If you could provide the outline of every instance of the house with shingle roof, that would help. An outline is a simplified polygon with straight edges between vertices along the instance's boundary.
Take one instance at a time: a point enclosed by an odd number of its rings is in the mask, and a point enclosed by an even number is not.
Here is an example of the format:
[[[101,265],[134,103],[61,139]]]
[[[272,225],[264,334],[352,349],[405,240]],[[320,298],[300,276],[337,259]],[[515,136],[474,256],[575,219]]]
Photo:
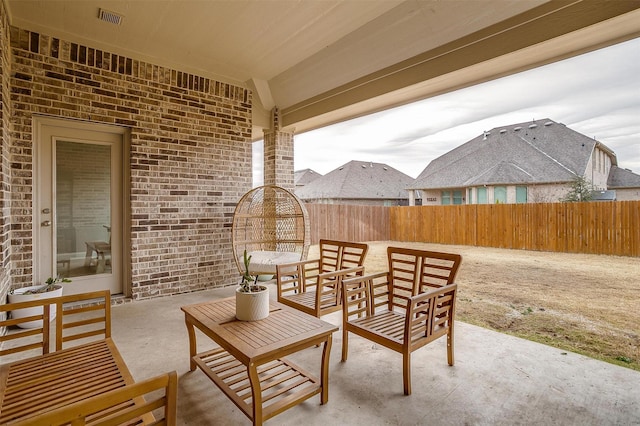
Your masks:
[[[422,205],[554,202],[560,201],[569,191],[576,177],[583,176],[592,184],[595,192],[615,189],[618,199],[639,199],[640,175],[618,167],[615,153],[602,143],[549,119],[544,119],[495,128],[482,134],[432,161],[407,189],[412,191],[422,190]]]
[[[299,170],[294,172],[294,183],[296,188],[304,186],[310,182],[322,176],[322,175],[311,169],[307,169]]]
[[[635,200],[640,200],[640,175],[633,173],[632,170],[620,168],[616,166],[612,166],[607,183],[608,189],[615,191],[616,196],[616,200],[620,201]]]
[[[359,161],[353,160],[295,190],[296,195],[302,200],[308,203],[339,204],[376,205],[394,206],[410,204],[407,187],[413,182],[413,178],[383,163]],[[419,203],[421,198],[417,197]]]

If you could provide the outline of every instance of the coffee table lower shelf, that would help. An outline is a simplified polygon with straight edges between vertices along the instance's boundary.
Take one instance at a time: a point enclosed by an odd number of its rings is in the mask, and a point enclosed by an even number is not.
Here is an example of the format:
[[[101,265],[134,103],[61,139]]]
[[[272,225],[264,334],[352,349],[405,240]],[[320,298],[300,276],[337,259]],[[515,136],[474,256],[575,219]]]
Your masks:
[[[244,413],[250,419],[260,423],[321,392],[321,383],[318,378],[286,359],[279,359],[257,366],[257,372],[259,379],[259,390],[261,397],[261,414],[259,419],[254,419],[252,388],[247,367],[222,348],[200,353],[193,357],[195,363]]]

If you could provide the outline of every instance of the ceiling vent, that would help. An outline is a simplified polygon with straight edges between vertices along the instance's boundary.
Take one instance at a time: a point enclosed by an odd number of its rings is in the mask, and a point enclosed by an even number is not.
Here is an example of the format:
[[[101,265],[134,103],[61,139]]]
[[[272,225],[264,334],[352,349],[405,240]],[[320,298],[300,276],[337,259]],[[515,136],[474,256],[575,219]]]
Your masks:
[[[99,8],[99,19],[105,22],[112,23],[110,24],[120,25],[122,21],[123,17],[123,15],[118,14],[114,12]]]

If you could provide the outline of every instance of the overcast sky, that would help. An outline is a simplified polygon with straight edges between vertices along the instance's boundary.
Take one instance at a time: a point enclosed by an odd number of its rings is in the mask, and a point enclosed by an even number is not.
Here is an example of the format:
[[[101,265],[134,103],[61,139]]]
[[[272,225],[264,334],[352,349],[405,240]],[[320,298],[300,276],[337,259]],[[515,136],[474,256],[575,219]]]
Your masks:
[[[294,136],[295,170],[311,169],[321,174],[325,174],[352,160],[386,163],[414,178],[434,159],[490,129],[531,120],[549,118],[587,136],[595,138],[616,152],[618,166],[640,173],[640,38],[539,68],[455,92]],[[254,183],[262,181],[261,148],[257,143],[254,158]]]

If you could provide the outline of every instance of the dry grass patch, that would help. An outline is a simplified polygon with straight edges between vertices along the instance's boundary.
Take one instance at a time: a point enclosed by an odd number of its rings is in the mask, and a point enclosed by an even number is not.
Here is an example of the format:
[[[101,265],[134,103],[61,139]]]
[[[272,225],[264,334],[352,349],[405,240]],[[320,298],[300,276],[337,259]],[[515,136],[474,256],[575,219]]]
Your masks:
[[[640,371],[640,296],[640,260],[636,258],[575,254],[523,251],[489,248],[418,243],[374,242],[370,246],[365,265],[366,272],[386,271],[386,246],[394,245],[457,253],[464,258],[456,281],[459,285],[457,317],[461,320],[498,331],[511,334],[634,369]],[[318,255],[316,245],[309,256]]]

